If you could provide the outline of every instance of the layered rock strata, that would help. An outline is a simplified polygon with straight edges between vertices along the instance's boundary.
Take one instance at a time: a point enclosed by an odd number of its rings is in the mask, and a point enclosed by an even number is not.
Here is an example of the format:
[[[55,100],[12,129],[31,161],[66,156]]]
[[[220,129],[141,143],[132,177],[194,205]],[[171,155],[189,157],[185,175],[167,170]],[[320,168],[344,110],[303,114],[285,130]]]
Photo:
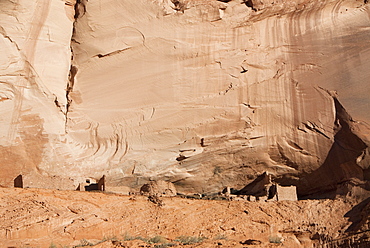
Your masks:
[[[36,1],[32,3],[21,0],[0,2],[1,47],[2,54],[0,66],[2,126],[1,153],[2,174],[0,184],[8,187],[19,174],[28,175],[34,186],[55,188],[60,177],[68,182],[62,188],[74,189],[84,178],[107,176],[107,185],[137,187],[150,180],[164,180],[174,182],[178,191],[199,192],[215,192],[226,186],[240,188],[266,170],[275,176],[280,184],[297,184],[300,195],[309,195],[324,191],[336,192],[338,184],[356,181],[359,187],[367,188],[369,178],[369,122],[370,88],[366,86],[369,78],[370,37],[369,6],[363,1],[348,0],[340,1],[225,1],[207,0],[171,1],[167,0],[91,1]]]

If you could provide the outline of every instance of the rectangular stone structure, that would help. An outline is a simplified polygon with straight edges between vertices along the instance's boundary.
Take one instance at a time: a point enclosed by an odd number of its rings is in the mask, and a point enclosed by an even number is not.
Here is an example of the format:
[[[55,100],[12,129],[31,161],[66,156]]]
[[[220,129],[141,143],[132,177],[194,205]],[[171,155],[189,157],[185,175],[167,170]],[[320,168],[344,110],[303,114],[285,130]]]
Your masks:
[[[97,184],[98,184],[98,190],[103,191],[105,191],[105,175],[103,175],[101,179],[100,177],[100,179]]]
[[[298,200],[297,195],[296,186],[291,186],[285,187],[278,185],[276,185],[276,196],[278,201],[288,200],[289,201],[296,201]]]

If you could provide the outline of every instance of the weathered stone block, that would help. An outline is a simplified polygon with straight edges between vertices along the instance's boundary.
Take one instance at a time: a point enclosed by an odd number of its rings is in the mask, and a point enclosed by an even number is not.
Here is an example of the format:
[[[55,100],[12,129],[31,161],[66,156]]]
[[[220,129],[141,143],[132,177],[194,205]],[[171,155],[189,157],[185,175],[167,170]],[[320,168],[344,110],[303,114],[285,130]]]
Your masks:
[[[297,195],[296,186],[291,186],[285,187],[278,185],[276,185],[276,192],[277,200],[280,201],[285,200],[294,201],[298,200]]]

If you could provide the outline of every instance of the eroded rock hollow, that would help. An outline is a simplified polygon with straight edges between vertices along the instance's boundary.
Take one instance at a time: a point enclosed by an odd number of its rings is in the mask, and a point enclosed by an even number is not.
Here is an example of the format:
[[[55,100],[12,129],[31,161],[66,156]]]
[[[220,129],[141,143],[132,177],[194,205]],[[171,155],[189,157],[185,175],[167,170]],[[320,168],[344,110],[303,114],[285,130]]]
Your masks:
[[[0,109],[1,113],[0,146],[1,172],[0,185],[11,188],[17,175],[23,175],[23,186],[48,188],[73,189],[87,178],[99,178],[106,175],[106,185],[138,188],[149,180],[163,180],[172,182],[180,192],[216,192],[226,186],[241,188],[267,170],[282,184],[297,185],[300,197],[318,193],[345,191],[343,184],[368,189],[370,177],[369,161],[370,129],[370,86],[370,8],[366,1],[347,0],[335,1],[296,0],[286,1],[148,0],[109,0],[47,1],[6,0],[0,2]]]

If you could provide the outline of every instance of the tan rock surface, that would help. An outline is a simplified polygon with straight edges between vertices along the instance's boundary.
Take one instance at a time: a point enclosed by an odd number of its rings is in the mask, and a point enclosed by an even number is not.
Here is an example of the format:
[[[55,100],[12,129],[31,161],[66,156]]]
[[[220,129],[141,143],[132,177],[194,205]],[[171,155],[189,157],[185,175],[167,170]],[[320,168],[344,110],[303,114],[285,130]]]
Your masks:
[[[116,1],[112,0],[79,1],[74,11],[75,1],[29,1],[21,0],[0,2],[0,42],[1,130],[0,149],[2,172],[0,185],[12,187],[14,178],[20,174],[28,175],[34,187],[73,189],[86,178],[99,178],[104,175],[116,185],[138,188],[148,180],[159,179],[174,182],[178,190],[190,192],[215,192],[227,186],[240,188],[266,170],[279,177],[281,183],[298,185],[299,194],[306,195],[324,191],[336,191],[337,184],[354,178],[364,182],[361,187],[368,188],[369,172],[369,122],[370,88],[366,85],[370,77],[369,62],[369,5],[357,0],[331,1],[298,0],[294,1],[229,1],[201,0],[197,1],[141,0]],[[67,182],[61,186],[52,181],[53,175]]]
[[[176,188],[175,187],[172,183],[159,180],[160,181],[152,181],[148,183],[143,185],[140,189],[140,194],[145,195],[152,196],[150,195],[161,196],[176,196],[177,194]]]
[[[66,5],[64,1],[29,1],[25,0],[11,1],[0,1],[0,97],[1,124],[0,138],[0,159],[2,174],[0,181],[0,185],[9,186],[13,184],[13,179],[20,174],[35,174],[40,177],[39,165],[46,167],[53,166],[62,169],[66,154],[60,151],[61,147],[65,151],[67,141],[65,136],[66,88],[71,61],[70,41],[73,27],[73,6]]]
[[[271,16],[273,12],[280,13],[287,1],[280,1],[278,9],[274,8],[255,14],[245,5],[235,1],[224,4],[217,1],[184,1],[184,10],[173,13],[164,11],[167,7],[166,2],[157,1],[154,5],[147,1],[128,1],[118,7],[108,3],[102,8],[99,2],[85,3],[86,13],[76,21],[73,47],[75,56],[74,65],[78,68],[68,123],[70,135],[92,150],[89,154],[96,161],[97,155],[112,177],[118,177],[130,184],[132,175],[147,178],[159,176],[174,181],[184,190],[206,192],[219,190],[223,185],[240,186],[247,180],[246,175],[255,175],[267,170],[279,175],[284,174],[294,175],[288,181],[295,181],[294,177],[302,173],[311,173],[324,164],[333,149],[336,132],[342,127],[336,127],[337,113],[341,109],[332,94],[323,89],[337,90],[349,106],[361,97],[364,105],[349,109],[359,118],[370,120],[366,108],[370,92],[363,90],[357,74],[350,71],[360,69],[363,77],[369,76],[366,63],[359,62],[357,66],[347,64],[348,52],[357,61],[367,48],[363,25],[368,25],[368,7],[356,1],[318,3],[314,1],[291,1],[281,15]],[[360,172],[355,175],[345,175],[339,165],[349,162],[356,168],[355,161],[367,146],[358,145],[354,154],[344,154],[343,158],[326,162],[339,174],[334,178],[327,180],[328,173],[322,173],[321,181],[311,184],[322,188],[324,182],[331,185],[354,176],[363,179]],[[358,88],[359,92],[355,94],[343,85],[352,84],[351,90]],[[305,178],[300,189],[309,187]],[[345,64],[345,69],[340,69],[339,64]],[[365,43],[360,45],[356,36]],[[346,38],[349,31],[352,38]]]
[[[139,237],[147,239],[159,236],[171,243],[176,243],[178,247],[245,247],[247,243],[253,240],[260,243],[259,247],[274,247],[278,244],[270,243],[270,240],[279,238],[282,242],[278,247],[311,247],[312,243],[320,240],[325,241],[348,236],[347,230],[350,225],[356,226],[359,217],[365,221],[365,207],[368,201],[363,202],[358,205],[354,202],[339,200],[321,200],[266,202],[193,200],[180,198],[162,198],[164,204],[161,208],[141,196],[127,196],[88,192],[47,190],[41,189],[0,189],[0,247],[50,247],[51,244],[72,247],[81,244],[99,244],[94,247],[114,247],[111,240],[115,240],[124,247],[138,247],[142,245],[153,248],[156,244],[151,244],[132,237]],[[196,237],[208,237],[201,243],[183,246],[177,240],[179,236]]]

